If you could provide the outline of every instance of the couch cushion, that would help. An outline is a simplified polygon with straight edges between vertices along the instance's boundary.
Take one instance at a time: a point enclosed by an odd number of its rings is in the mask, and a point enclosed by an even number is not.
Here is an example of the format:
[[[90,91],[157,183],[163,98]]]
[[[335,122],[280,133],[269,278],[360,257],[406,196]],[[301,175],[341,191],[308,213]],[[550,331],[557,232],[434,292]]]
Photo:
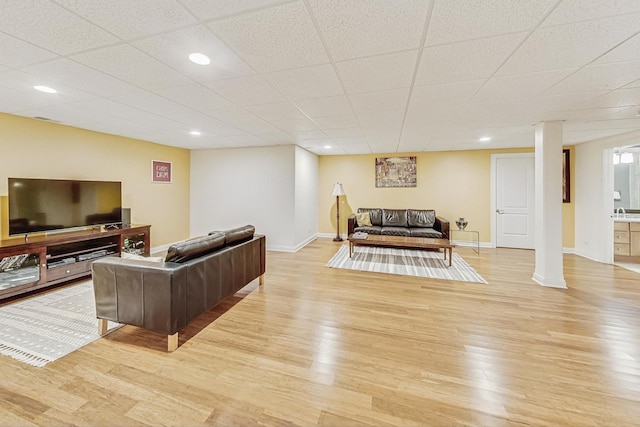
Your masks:
[[[225,246],[225,233],[214,233],[209,235],[195,238],[186,241],[173,244],[169,247],[165,261],[170,262],[182,263],[214,251]]]
[[[225,244],[230,245],[236,244],[253,238],[255,231],[255,227],[251,225],[246,225],[244,226],[235,228],[223,232],[226,237]]]
[[[407,227],[407,209],[383,209],[382,222],[382,227]]]
[[[362,213],[358,213],[354,214],[358,226],[362,227],[363,226],[372,226],[371,220],[369,212],[364,212]]]
[[[431,228],[419,227],[417,228],[410,228],[410,235],[413,237],[439,238],[443,238],[443,234],[440,232]]]
[[[382,226],[382,209],[378,208],[358,208],[358,213],[363,213],[367,212],[369,213],[372,226]]]
[[[427,210],[407,209],[408,225],[410,227],[418,227],[433,228],[435,221],[435,210]]]
[[[382,234],[382,227],[378,226],[364,226],[360,227],[356,227],[354,228],[354,232],[364,232],[370,234],[378,235]]]
[[[382,227],[382,235],[403,236],[410,236],[410,232],[409,228],[405,227],[388,227],[384,226],[386,227]]]

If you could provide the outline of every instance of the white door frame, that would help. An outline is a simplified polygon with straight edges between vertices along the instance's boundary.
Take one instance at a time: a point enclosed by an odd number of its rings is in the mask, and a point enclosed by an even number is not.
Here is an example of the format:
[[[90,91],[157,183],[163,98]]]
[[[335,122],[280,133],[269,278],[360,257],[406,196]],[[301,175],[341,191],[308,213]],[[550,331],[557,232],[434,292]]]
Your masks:
[[[495,249],[497,242],[496,206],[496,194],[497,176],[496,172],[497,168],[497,159],[502,158],[514,158],[531,157],[535,159],[535,152],[527,152],[523,153],[509,153],[491,154],[491,166],[490,179],[491,183],[490,194],[490,200],[491,238],[490,247]]]

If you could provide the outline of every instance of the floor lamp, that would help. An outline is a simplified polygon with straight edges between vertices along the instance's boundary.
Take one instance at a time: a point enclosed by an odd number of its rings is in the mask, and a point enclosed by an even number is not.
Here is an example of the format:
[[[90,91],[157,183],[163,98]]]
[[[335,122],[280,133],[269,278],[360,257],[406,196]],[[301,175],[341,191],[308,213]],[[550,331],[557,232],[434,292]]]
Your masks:
[[[340,222],[339,203],[339,197],[345,195],[343,188],[341,183],[337,182],[334,186],[333,190],[332,195],[336,196],[336,209],[337,207],[336,214],[337,224],[336,237],[332,240],[339,242],[343,240],[340,235],[340,227],[339,220]]]

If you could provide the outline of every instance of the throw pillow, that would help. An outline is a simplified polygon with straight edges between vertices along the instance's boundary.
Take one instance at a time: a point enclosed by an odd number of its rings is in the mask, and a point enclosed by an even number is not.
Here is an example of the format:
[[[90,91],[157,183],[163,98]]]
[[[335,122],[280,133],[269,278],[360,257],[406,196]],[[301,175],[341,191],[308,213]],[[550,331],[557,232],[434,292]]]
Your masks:
[[[354,214],[356,218],[357,225],[360,227],[367,226],[372,226],[372,225],[369,212],[366,212],[362,213],[356,213]]]
[[[146,261],[151,262],[160,262],[164,261],[163,257],[146,257],[141,255],[129,253],[127,252],[121,252],[121,258]]]

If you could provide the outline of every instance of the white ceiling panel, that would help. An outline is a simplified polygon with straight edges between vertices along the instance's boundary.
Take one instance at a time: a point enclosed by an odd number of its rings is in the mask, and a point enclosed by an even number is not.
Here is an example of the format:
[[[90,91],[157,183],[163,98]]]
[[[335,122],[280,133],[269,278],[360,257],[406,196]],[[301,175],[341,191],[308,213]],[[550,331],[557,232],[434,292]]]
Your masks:
[[[393,52],[419,48],[427,12],[431,0],[398,0],[390,1],[368,0],[351,1],[337,0],[309,0],[312,9],[333,60],[338,61]],[[343,41],[349,39],[349,44]]]
[[[513,98],[527,99],[535,96],[543,92],[569,75],[578,69],[562,69],[535,73],[529,73],[491,78],[474,96],[471,103],[485,103],[494,100],[499,100]]]
[[[583,66],[594,60],[638,32],[638,22],[640,22],[640,14],[635,14],[583,22],[554,27],[542,28],[535,31],[498,71],[497,75],[504,75]],[[553,49],[548,48],[553,45]]]
[[[38,47],[32,44],[7,35],[0,32],[0,60],[0,64],[9,68],[16,68],[51,59],[57,57],[54,53]]]
[[[213,1],[209,0],[180,0],[185,7],[199,18],[206,20],[234,15],[243,12],[247,12],[286,2],[290,2],[292,0],[217,0]]]
[[[108,97],[126,94],[141,90],[140,89],[125,82],[79,63],[65,58],[61,58],[53,61],[50,61],[27,67],[24,70],[28,73],[36,76],[43,77],[52,82],[64,84],[95,95]]]
[[[407,88],[393,90],[354,94],[349,95],[353,109],[357,113],[376,112],[394,110],[401,110],[405,108],[408,100],[410,90]]]
[[[138,38],[196,23],[196,19],[175,0],[111,0],[107,1],[101,0],[55,0],[57,3],[123,39]]]
[[[492,76],[495,72],[525,38],[528,33],[521,32],[488,38],[430,47],[424,49],[422,55],[416,79],[416,85],[424,85],[485,78]]]
[[[206,85],[225,98],[239,105],[244,106],[282,102],[286,100],[278,91],[261,76],[248,76],[239,78],[216,81],[207,83]]]
[[[583,68],[577,72],[548,90],[546,94],[565,94],[592,91],[610,91],[622,87],[635,81],[640,74],[640,61],[631,61],[627,62],[597,65],[593,65]]]
[[[198,111],[203,111],[235,107],[235,104],[229,101],[217,94],[212,90],[205,87],[199,84],[190,84],[192,85],[177,86],[154,91],[156,94]]]
[[[435,0],[426,40],[427,46],[481,38],[529,30],[535,27],[557,2],[556,0]]]
[[[287,98],[291,100],[299,100],[313,98],[318,98],[336,96],[344,94],[342,87],[331,65],[326,64],[317,66],[293,69],[266,74],[263,76]]]
[[[359,126],[358,122],[355,115],[351,114],[347,115],[343,115],[331,116],[315,118],[313,120],[321,129],[326,130],[334,129],[355,128]]]
[[[352,60],[336,63],[336,69],[347,93],[353,93],[368,92],[410,87],[416,66],[417,50],[409,51]]]
[[[255,74],[254,70],[227,46],[207,28],[203,26],[195,26],[173,32],[162,34],[134,42],[133,45],[142,51],[199,82],[205,82],[227,78],[238,77]],[[189,53],[200,53],[209,57],[212,63],[207,66],[199,65],[187,60]]]
[[[338,145],[348,154],[354,155],[365,154],[371,154],[372,152],[368,144],[366,143],[362,143],[358,144]]]
[[[635,0],[205,0],[112,0],[0,0],[0,111],[24,116],[47,115],[68,125],[192,149],[315,143],[308,149],[320,155],[347,154],[338,141],[353,151],[389,152],[489,148],[533,147],[532,125],[545,120],[562,120],[572,135],[564,143],[580,143],[605,135],[639,131],[640,91],[640,3]],[[198,66],[187,59],[193,52],[205,53],[212,63]],[[58,89],[58,94],[41,93],[32,89],[37,83]],[[492,133],[492,144],[477,146],[477,135]],[[200,130],[200,137],[189,135],[190,130]]]
[[[74,60],[138,87],[150,90],[159,89],[172,86],[184,85],[192,82],[188,77],[172,69],[166,65],[130,46],[121,44],[71,56]]]
[[[610,16],[614,16],[623,14],[640,12],[640,3],[636,0],[563,0],[544,21],[541,25],[542,27],[566,24],[568,23],[598,19]]]
[[[208,25],[216,34],[232,48],[250,65],[259,72],[267,72],[312,65],[328,62],[328,58],[321,41],[314,27],[309,14],[302,2],[293,2],[223,19],[212,22]]]
[[[291,102],[281,102],[277,103],[257,105],[247,107],[247,109],[255,114],[262,119],[270,121],[273,120],[281,120],[303,118],[307,118],[307,116]]]
[[[66,55],[106,45],[119,41],[116,37],[104,30],[69,11],[47,0],[3,0],[0,16],[0,29],[5,33],[44,49],[46,49],[61,55]]]
[[[321,117],[342,114],[349,114],[353,112],[348,100],[346,96],[332,96],[332,97],[298,100],[294,102],[308,117]]]

